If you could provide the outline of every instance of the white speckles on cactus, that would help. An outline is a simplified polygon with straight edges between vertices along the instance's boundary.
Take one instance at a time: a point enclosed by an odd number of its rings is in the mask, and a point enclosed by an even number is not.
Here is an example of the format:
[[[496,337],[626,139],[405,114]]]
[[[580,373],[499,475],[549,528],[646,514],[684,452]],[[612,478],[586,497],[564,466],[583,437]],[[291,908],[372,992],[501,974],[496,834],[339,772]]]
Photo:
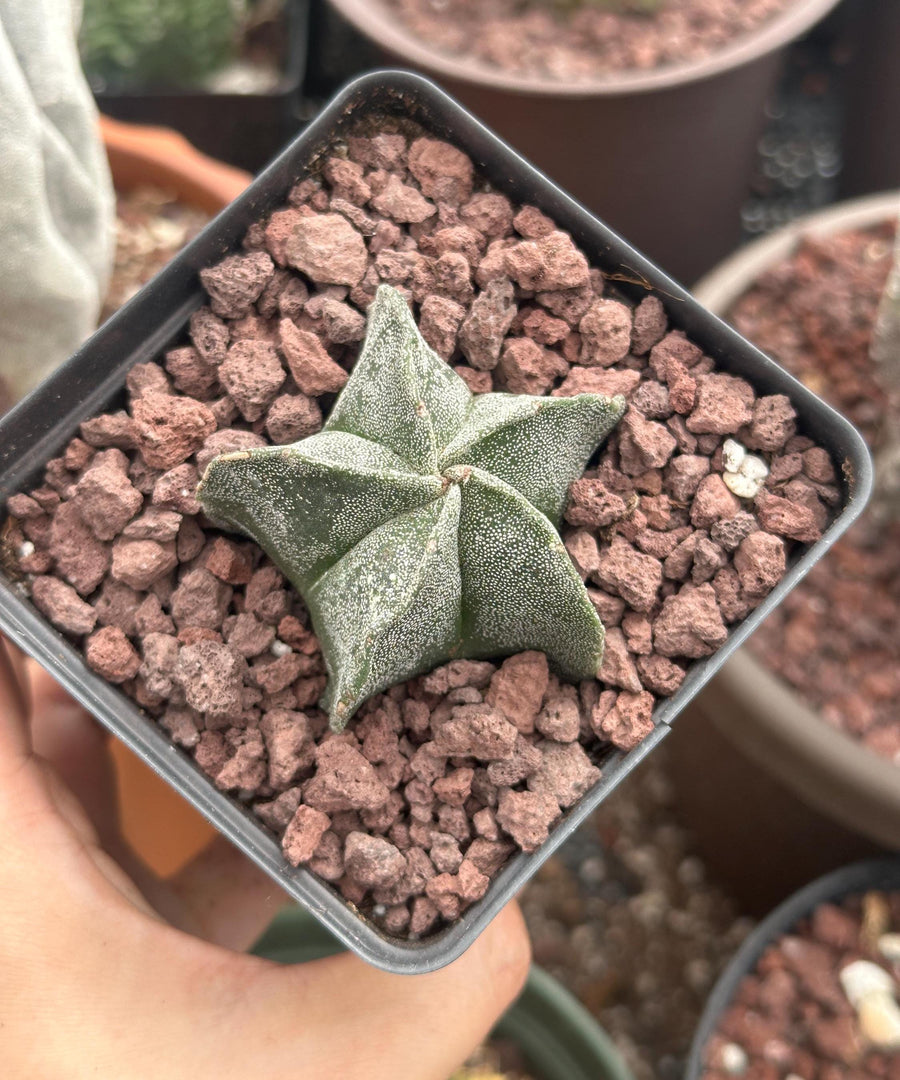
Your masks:
[[[253,536],[306,599],[330,679],[323,703],[338,731],[368,696],[453,658],[501,656],[530,649],[542,650],[563,676],[575,680],[595,675],[602,658],[603,628],[556,530],[569,486],[624,413],[625,399],[588,394],[556,399],[495,393],[473,397],[464,382],[425,344],[400,293],[382,285],[370,309],[366,338],[358,362],[321,432],[291,446],[262,448],[222,455],[209,464],[198,494],[209,517]]]

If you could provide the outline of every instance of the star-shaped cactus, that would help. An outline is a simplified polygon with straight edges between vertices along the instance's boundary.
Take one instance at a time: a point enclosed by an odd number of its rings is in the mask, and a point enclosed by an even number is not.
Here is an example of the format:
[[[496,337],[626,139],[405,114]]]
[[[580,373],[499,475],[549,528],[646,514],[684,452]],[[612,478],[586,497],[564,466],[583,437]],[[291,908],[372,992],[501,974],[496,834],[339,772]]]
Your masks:
[[[322,431],[295,444],[227,453],[209,463],[198,494],[210,519],[244,532],[258,542],[304,597],[323,652],[330,681],[322,702],[340,731],[366,697],[453,658],[496,657],[530,649],[543,651],[562,676],[575,680],[595,676],[602,657],[604,630],[556,529],[569,487],[624,412],[625,400],[588,393],[562,399],[494,393],[473,396],[466,384],[424,341],[400,292],[381,285],[370,308],[366,338],[359,358]]]

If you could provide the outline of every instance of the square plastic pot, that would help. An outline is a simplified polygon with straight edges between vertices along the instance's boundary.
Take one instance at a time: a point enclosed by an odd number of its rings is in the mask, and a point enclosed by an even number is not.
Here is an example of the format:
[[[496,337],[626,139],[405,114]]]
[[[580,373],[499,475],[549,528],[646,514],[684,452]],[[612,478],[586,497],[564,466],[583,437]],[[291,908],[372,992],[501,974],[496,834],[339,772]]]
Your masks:
[[[137,124],[169,127],[179,132],[205,154],[253,173],[268,163],[300,126],[303,112],[302,87],[306,72],[309,40],[309,0],[285,0],[285,62],[278,82],[270,91],[246,93],[208,90],[196,87],[156,87],[117,89],[113,87],[95,90],[94,96],[100,111],[116,119]]]
[[[872,468],[864,442],[852,426],[743,338],[701,306],[677,284],[519,156],[448,96],[422,77],[400,72],[380,72],[361,78],[342,91],[272,165],[149,284],[89,340],[81,350],[0,423],[0,506],[8,496],[38,482],[46,462],[60,451],[84,419],[123,404],[126,372],[135,364],[150,361],[180,338],[192,312],[205,301],[196,273],[238,246],[248,226],[282,205],[291,186],[310,171],[331,144],[362,123],[371,131],[383,114],[406,116],[431,134],[454,143],[470,155],[480,173],[515,202],[534,204],[570,233],[595,267],[608,274],[640,279],[661,298],[673,326],[681,329],[726,371],[745,378],[762,394],[788,394],[797,410],[801,426],[843,466],[842,507],[824,537],[792,562],[784,579],[714,655],[694,664],[677,694],[657,707],[653,732],[632,752],[610,752],[602,763],[602,779],[566,813],[538,852],[515,855],[495,878],[484,898],[438,934],[416,942],[389,938],[308,870],[291,868],[271,833],[236,801],[219,792],[188,755],[174,745],[160,727],[114,687],[88,669],[82,656],[29,603],[22,588],[0,577],[0,627],[228,837],[300,903],[306,906],[347,946],[377,966],[396,972],[419,973],[439,968],[462,953],[501,908],[602,801],[665,738],[680,711],[861,512],[872,486]],[[624,282],[620,288],[637,302],[646,288]]]

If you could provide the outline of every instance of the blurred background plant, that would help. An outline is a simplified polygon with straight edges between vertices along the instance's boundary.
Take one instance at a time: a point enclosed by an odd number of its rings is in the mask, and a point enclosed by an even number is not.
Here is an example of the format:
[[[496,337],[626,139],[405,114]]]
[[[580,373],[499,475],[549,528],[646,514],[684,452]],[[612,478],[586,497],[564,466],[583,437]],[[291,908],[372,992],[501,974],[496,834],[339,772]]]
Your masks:
[[[85,0],[79,47],[84,69],[95,90],[199,85],[238,60],[265,61],[265,53],[280,46],[268,30],[278,21],[284,6],[282,0]]]

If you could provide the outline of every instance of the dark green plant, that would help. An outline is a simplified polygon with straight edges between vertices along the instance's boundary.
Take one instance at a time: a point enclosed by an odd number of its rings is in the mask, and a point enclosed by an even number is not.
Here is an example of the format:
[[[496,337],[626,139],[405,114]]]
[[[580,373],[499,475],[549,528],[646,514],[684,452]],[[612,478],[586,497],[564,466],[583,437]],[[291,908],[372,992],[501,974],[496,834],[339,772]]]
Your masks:
[[[602,658],[604,630],[556,529],[571,485],[625,411],[625,399],[588,394],[559,398],[493,393],[473,396],[464,381],[425,343],[400,292],[381,285],[370,309],[366,338],[357,364],[321,432],[292,445],[228,453],[211,461],[198,493],[208,517],[253,537],[304,596],[330,677],[323,704],[340,731],[366,697],[451,659],[496,657],[531,649],[542,650],[561,675],[574,681],[595,676]]]
[[[118,87],[191,85],[221,68],[234,56],[245,7],[244,0],[84,0],[83,19],[78,42],[83,66],[90,81]]]

